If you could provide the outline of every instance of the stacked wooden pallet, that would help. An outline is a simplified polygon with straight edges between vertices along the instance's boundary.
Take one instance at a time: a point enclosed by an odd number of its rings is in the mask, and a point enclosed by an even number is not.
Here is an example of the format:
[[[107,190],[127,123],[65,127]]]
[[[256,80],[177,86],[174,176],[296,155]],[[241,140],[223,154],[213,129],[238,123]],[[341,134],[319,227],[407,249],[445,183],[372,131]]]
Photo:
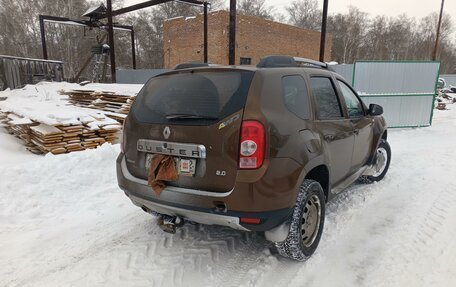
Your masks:
[[[96,91],[90,90],[73,90],[69,92],[64,92],[62,91],[61,93],[69,96],[69,102],[73,104],[74,105],[82,107],[86,107],[90,108],[92,104],[92,102],[98,98],[98,97],[94,92]]]
[[[0,114],[0,120],[6,127],[10,133],[24,140],[28,150],[35,153],[46,153],[50,152],[54,154],[59,154],[96,148],[106,142],[113,143],[118,139],[118,134],[121,128],[120,124],[112,120],[106,121],[96,121],[97,119],[93,118],[93,121],[88,121],[76,124],[56,125],[54,126],[32,121],[24,117],[18,116],[12,113],[5,114]]]
[[[100,111],[104,111],[106,115],[122,123],[129,112],[135,97],[132,95],[118,94],[114,92],[104,91],[82,90],[71,90],[69,91],[62,91],[61,94],[68,95],[68,100],[71,104],[82,107],[95,109]]]
[[[65,146],[67,142],[63,142],[63,136],[64,132],[61,130],[55,127],[43,124],[39,124],[41,125],[30,127],[31,140],[42,153],[52,152],[54,154],[60,154],[66,152]]]
[[[30,128],[39,124],[34,122],[27,118],[16,115],[12,113],[0,113],[0,120],[10,134],[14,135],[19,138],[23,140],[28,150],[29,150],[35,153],[40,153],[40,151],[36,149],[36,147],[31,140],[30,132]]]

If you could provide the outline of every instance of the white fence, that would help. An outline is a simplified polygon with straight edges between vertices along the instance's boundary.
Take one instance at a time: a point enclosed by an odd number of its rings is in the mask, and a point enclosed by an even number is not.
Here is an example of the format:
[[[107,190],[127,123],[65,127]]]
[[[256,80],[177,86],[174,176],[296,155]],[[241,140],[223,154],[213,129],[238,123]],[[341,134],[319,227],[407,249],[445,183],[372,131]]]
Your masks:
[[[440,62],[422,61],[406,61],[402,62],[384,61],[358,61],[352,66],[353,70],[352,82],[353,86],[367,105],[373,103],[381,105],[384,110],[384,116],[389,127],[418,127],[431,125],[434,106],[435,94],[436,86],[439,75]],[[348,81],[350,65],[336,65],[334,70],[337,72],[342,71],[341,75]]]

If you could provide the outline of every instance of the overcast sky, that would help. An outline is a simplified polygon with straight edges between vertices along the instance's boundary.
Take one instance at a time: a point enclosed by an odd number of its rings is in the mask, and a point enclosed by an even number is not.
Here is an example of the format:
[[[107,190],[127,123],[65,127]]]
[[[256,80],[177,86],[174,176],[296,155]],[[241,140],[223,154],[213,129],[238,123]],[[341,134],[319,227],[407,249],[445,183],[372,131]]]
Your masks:
[[[421,18],[432,12],[437,12],[440,10],[441,0],[329,0],[329,13],[344,13],[348,11],[348,5],[359,7],[362,11],[367,12],[372,15],[380,15],[395,16],[404,13],[411,17]],[[283,11],[284,7],[293,1],[291,0],[266,0],[267,4],[276,7],[277,11]],[[447,0],[444,7],[445,11],[456,11],[456,0]],[[321,8],[324,1],[320,0]]]
[[[410,17],[421,18],[432,12],[438,12],[440,8],[441,0],[329,0],[329,13],[344,13],[348,10],[348,6],[351,5],[355,6],[368,13],[374,16],[379,15],[395,16],[404,13]],[[294,0],[266,0],[267,4],[275,7],[277,12],[284,12],[284,7],[288,5]],[[456,0],[446,0],[444,10],[453,14],[456,10]],[[146,1],[144,0],[125,0],[125,5],[130,5]],[[323,0],[319,0],[322,7]],[[228,7],[229,0],[226,1]]]

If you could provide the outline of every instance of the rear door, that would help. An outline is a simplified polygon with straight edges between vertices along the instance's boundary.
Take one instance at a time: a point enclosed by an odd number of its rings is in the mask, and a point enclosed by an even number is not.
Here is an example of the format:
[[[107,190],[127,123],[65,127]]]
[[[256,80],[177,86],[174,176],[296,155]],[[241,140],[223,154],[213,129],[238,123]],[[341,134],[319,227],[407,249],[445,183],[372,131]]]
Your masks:
[[[330,183],[335,186],[342,182],[351,170],[351,161],[354,143],[354,137],[351,121],[346,117],[339,98],[336,92],[335,84],[330,76],[316,75],[310,77],[311,88],[316,108],[315,130],[319,133],[322,140],[323,147],[326,153],[330,171]]]
[[[374,118],[366,116],[367,112],[364,107],[360,99],[348,84],[339,79],[337,81],[347,109],[348,115],[352,124],[355,137],[354,149],[352,159],[352,169],[355,171],[364,165],[369,157],[373,139],[373,130]]]
[[[215,68],[202,68],[169,73],[151,79],[140,92],[131,110],[126,128],[126,160],[128,169],[133,176],[147,180],[148,159],[154,154],[166,154],[174,157],[178,169],[182,168],[179,162],[191,163],[193,172],[181,172],[178,180],[167,184],[175,187],[217,192],[228,192],[234,187],[238,165],[240,132],[244,107],[253,75],[253,71]]]

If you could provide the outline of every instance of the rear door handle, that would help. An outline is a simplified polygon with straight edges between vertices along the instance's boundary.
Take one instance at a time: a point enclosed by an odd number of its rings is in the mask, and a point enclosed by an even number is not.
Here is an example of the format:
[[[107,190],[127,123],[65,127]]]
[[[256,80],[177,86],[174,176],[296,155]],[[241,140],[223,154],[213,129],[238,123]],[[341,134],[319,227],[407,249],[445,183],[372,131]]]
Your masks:
[[[355,135],[358,135],[359,133],[359,129],[354,129],[354,131],[353,131]]]

